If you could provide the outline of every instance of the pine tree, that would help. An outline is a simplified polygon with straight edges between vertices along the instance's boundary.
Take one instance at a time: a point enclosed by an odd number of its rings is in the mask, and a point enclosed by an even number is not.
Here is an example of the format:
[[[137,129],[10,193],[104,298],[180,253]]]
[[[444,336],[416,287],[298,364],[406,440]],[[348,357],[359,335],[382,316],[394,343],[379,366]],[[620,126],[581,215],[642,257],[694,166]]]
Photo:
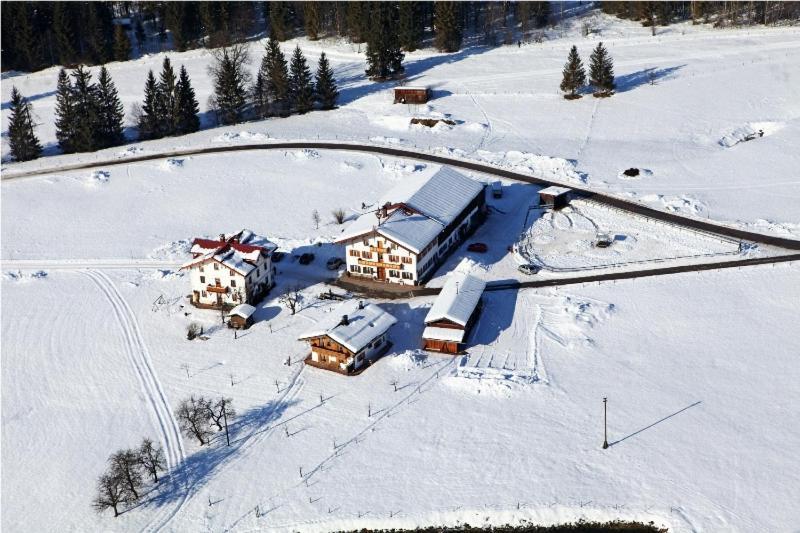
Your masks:
[[[75,151],[80,152],[92,151],[96,149],[95,140],[95,129],[98,123],[98,106],[97,87],[92,82],[90,72],[81,65],[76,69],[72,71],[73,82],[72,87],[72,101],[75,124],[74,137],[72,141],[72,146]]]
[[[41,153],[42,149],[37,137],[35,136],[31,110],[33,106],[19,92],[16,87],[12,87],[11,95],[9,125],[8,133],[10,152],[13,158],[18,161],[25,161],[37,158]]]
[[[155,106],[157,126],[160,133],[158,137],[165,136],[174,135],[177,121],[176,90],[176,78],[174,70],[168,57],[165,57],[162,64],[162,69],[156,91],[156,102]]]
[[[59,62],[63,65],[71,65],[75,60],[77,55],[73,44],[75,41],[68,4],[65,2],[53,2],[53,31],[57,48]]]
[[[113,30],[112,17],[109,6],[104,2],[90,2],[86,4],[86,18],[87,31],[86,35],[90,56],[92,60],[95,64],[102,64],[111,60],[113,56]]]
[[[194,132],[198,130],[200,125],[198,113],[199,109],[198,103],[187,72],[184,66],[181,66],[179,78],[176,87],[176,107],[177,109],[176,134],[184,134]]]
[[[150,70],[146,79],[143,104],[137,117],[137,124],[139,139],[143,140],[161,137],[159,128],[157,111],[158,87],[152,70]]]
[[[615,86],[612,60],[601,41],[591,54],[590,61],[590,82],[595,88],[594,96],[609,96],[613,93]]]
[[[117,61],[125,61],[129,59],[131,51],[131,44],[126,31],[120,24],[115,27],[114,42],[114,59]]]
[[[278,41],[272,36],[267,43],[267,89],[270,103],[273,113],[281,115],[286,113],[288,109],[289,79],[288,66],[284,55],[280,48]]]
[[[333,109],[336,105],[339,93],[333,73],[328,60],[324,52],[322,52],[319,60],[316,74],[315,89],[315,95],[323,110]]]
[[[457,52],[461,47],[463,36],[461,13],[457,2],[449,1],[437,1],[435,4],[435,42],[437,49],[443,52]]]
[[[72,86],[66,71],[63,67],[59,72],[57,84],[55,114],[56,137],[58,141],[59,146],[64,153],[71,153],[75,151],[73,144],[73,140],[75,136],[75,124],[76,126],[74,107],[72,101]]]
[[[303,3],[304,29],[309,40],[314,41],[318,39],[321,25],[320,2],[312,1],[307,1]]]
[[[15,47],[18,53],[15,67],[27,71],[33,71],[38,69],[41,65],[40,53],[41,51],[40,40],[36,38],[32,24],[32,9],[31,4],[25,2],[16,5],[16,10],[11,14],[16,14],[13,27],[13,38],[16,42]],[[7,3],[3,5],[4,10],[9,4]]]
[[[376,3],[371,10],[371,18],[372,24],[367,42],[367,49],[366,53],[368,66],[366,73],[369,78],[376,80],[383,80],[397,77],[403,74],[404,70],[402,63],[404,55],[400,47],[396,32],[397,6],[388,3]]]
[[[277,41],[284,41],[289,38],[288,17],[288,9],[285,2],[279,1],[275,1],[273,2],[269,2],[269,11],[270,33]]]
[[[175,1],[175,2],[165,2],[165,23],[170,32],[174,48],[179,51],[185,51],[187,46],[186,17],[185,7],[189,3]]]
[[[398,26],[398,36],[402,49],[408,52],[413,52],[418,48],[421,40],[421,36],[422,24],[419,15],[419,7],[417,2],[411,1],[405,1],[399,3]]]
[[[298,44],[293,53],[290,65],[289,88],[289,93],[291,105],[297,112],[303,114],[311,110],[313,106],[314,96],[314,92],[311,73],[306,60]]]
[[[214,52],[215,62],[210,69],[214,83],[214,101],[220,122],[224,124],[232,124],[240,122],[244,115],[248,101],[246,87],[250,75],[244,66],[248,62],[247,47],[243,45],[235,45],[218,49]]]
[[[571,49],[563,71],[563,78],[560,87],[562,91],[566,92],[565,98],[573,99],[579,97],[576,93],[586,83],[586,74],[576,46],[573,45]]]
[[[370,5],[366,2],[356,1],[347,2],[346,13],[346,20],[350,38],[353,43],[361,43],[366,41],[369,33],[370,11]]]
[[[123,128],[124,108],[119,98],[117,89],[105,66],[102,66],[98,78],[96,94],[97,100],[97,123],[94,129],[95,137],[95,148],[102,148],[119,145],[124,142]]]

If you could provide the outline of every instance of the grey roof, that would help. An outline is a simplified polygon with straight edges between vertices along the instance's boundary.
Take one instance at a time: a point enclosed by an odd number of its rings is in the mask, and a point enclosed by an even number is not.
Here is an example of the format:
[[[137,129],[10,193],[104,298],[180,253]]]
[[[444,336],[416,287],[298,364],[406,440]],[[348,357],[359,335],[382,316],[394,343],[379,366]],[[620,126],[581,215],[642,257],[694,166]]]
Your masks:
[[[468,177],[448,167],[442,167],[409,196],[406,185],[396,188],[385,198],[392,203],[404,203],[417,212],[408,212],[398,207],[380,226],[372,213],[363,214],[347,228],[336,242],[341,242],[374,231],[418,253],[434,240],[439,233],[459,215],[473,199],[483,192],[484,184]]]
[[[571,189],[566,187],[558,186],[553,185],[543,189],[539,190],[539,194],[543,194],[557,196],[571,191]]]
[[[466,325],[477,305],[486,286],[486,282],[474,276],[461,272],[450,273],[447,280],[425,319],[426,324],[441,320],[448,320],[462,326]]]
[[[337,309],[324,317],[311,329],[302,334],[298,339],[303,340],[323,336],[327,336],[355,353],[357,353],[373,340],[387,331],[392,325],[396,323],[397,319],[375,304],[364,304],[361,309],[357,300],[351,300],[341,304]],[[343,315],[348,315],[348,325],[341,324]]]

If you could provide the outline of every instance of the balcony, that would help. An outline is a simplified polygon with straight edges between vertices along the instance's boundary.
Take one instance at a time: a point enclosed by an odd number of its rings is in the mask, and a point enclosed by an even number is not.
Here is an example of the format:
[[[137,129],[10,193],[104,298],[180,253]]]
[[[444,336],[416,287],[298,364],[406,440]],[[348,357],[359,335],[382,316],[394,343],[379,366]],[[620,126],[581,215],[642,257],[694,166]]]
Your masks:
[[[384,268],[396,270],[403,270],[403,264],[386,263],[379,261],[372,261],[363,259],[359,259],[358,262],[359,265],[372,267],[377,268]]]
[[[208,285],[206,289],[209,292],[222,294],[226,294],[231,290],[227,287],[216,286],[212,285]]]

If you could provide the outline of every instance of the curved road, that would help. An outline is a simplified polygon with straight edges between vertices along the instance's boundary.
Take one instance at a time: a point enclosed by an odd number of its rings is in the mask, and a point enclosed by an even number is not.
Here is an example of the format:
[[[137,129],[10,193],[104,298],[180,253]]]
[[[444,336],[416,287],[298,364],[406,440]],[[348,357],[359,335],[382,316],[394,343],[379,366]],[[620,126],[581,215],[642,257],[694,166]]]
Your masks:
[[[125,158],[96,161],[14,173],[5,173],[1,179],[9,180],[74,170],[123,165],[131,163],[156,160],[169,157],[262,150],[313,149],[361,152],[413,159],[457,167],[527,183],[547,186],[556,185],[570,188],[581,196],[607,205],[666,222],[690,228],[726,236],[736,239],[771,245],[792,250],[800,250],[800,241],[786,238],[761,234],[663,211],[607,194],[601,193],[569,183],[558,182],[515,172],[480,163],[393,147],[346,143],[342,142],[299,141],[294,142],[257,143],[183,150],[129,157]]]

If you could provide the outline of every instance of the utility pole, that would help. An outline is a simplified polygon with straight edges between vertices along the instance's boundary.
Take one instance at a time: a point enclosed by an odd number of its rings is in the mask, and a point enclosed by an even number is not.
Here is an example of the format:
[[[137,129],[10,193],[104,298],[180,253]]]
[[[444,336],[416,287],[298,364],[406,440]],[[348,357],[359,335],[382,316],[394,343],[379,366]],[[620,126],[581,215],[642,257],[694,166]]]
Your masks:
[[[604,436],[603,449],[607,449],[609,446],[607,439],[607,397],[603,397],[604,411]]]

